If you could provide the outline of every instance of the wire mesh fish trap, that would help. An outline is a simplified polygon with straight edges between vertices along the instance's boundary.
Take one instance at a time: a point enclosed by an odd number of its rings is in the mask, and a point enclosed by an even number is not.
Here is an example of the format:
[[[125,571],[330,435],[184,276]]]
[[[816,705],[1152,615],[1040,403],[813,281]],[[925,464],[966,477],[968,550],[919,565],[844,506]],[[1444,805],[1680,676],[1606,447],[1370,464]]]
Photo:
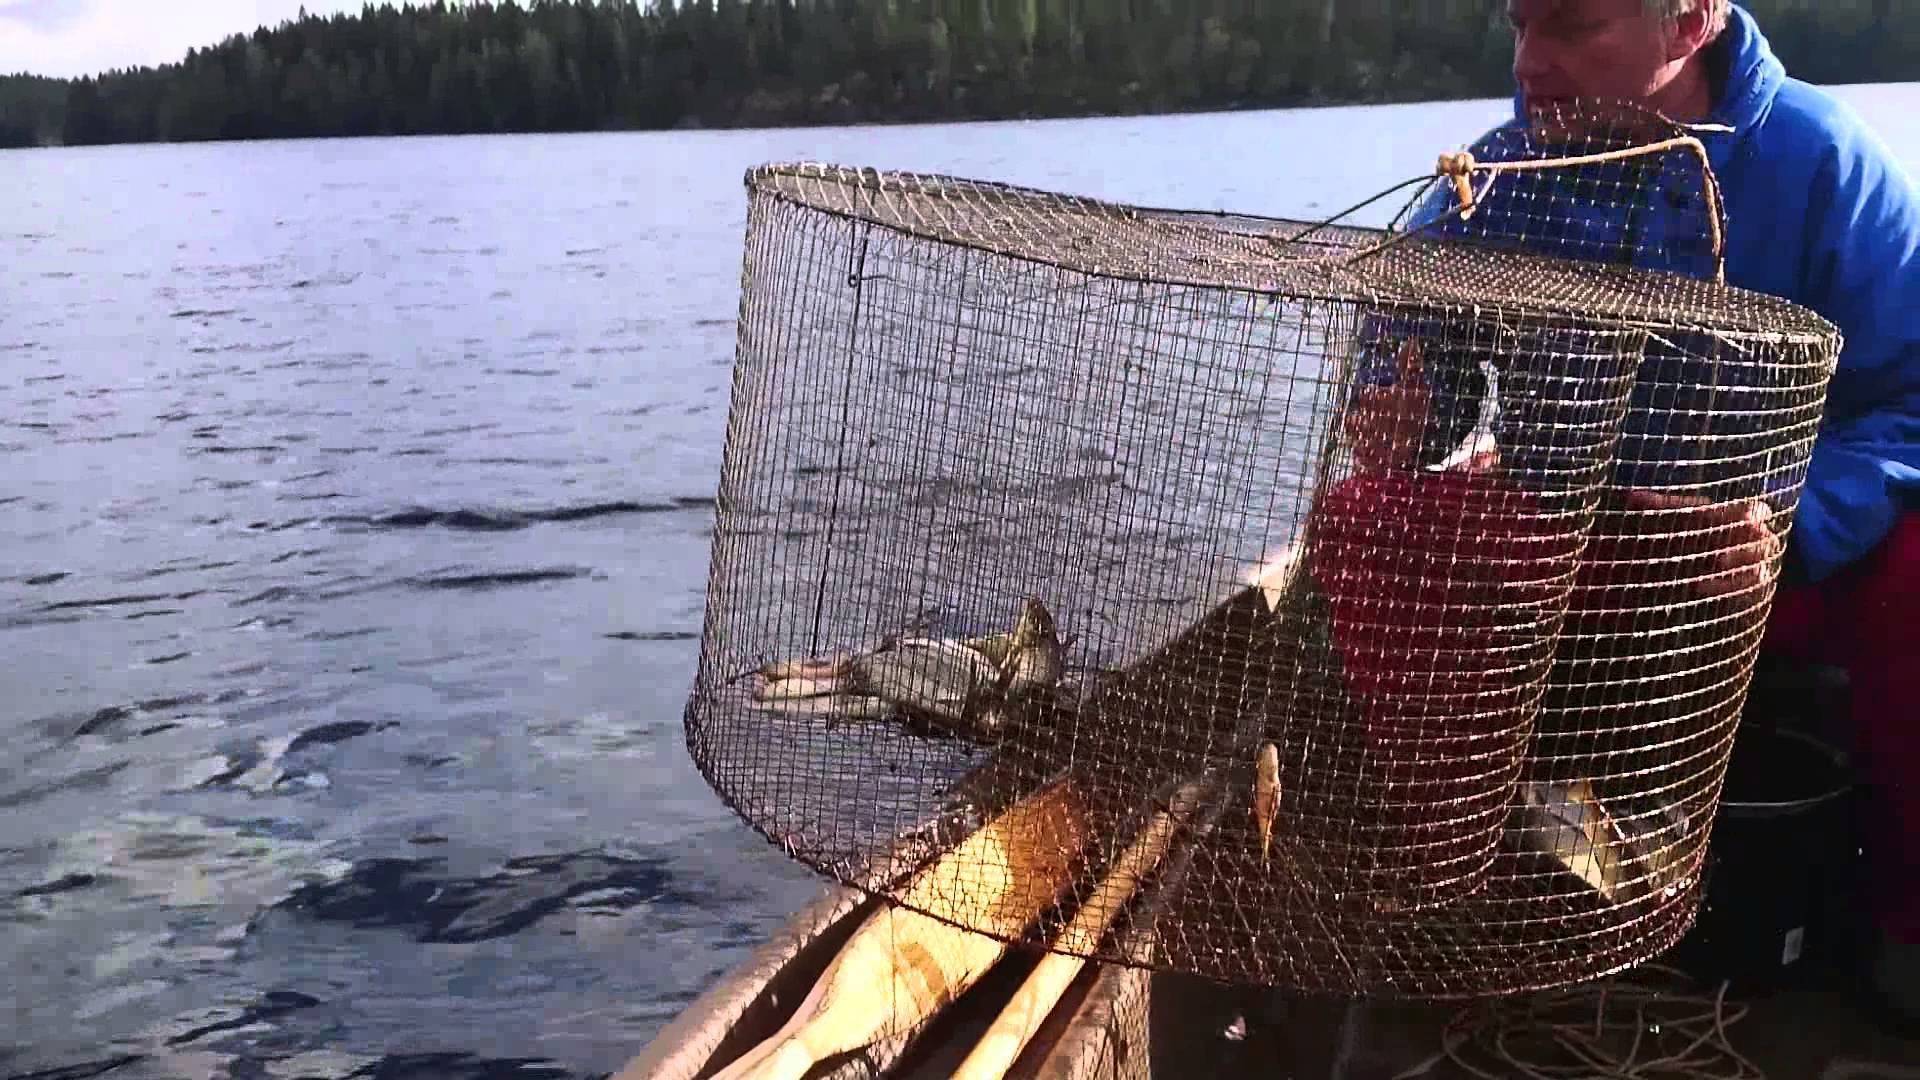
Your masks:
[[[1134,207],[980,181],[805,164],[752,170],[735,382],[720,484],[703,649],[686,719],[689,752],[720,795],[754,827],[811,867],[952,924],[1018,943],[1251,984],[1441,997],[1558,985],[1614,970],[1664,950],[1692,920],[1701,855],[1839,338],[1811,312],[1716,283],[1722,224],[1709,171],[1679,129],[1586,106],[1539,118],[1445,164],[1410,228],[1389,231]],[[1771,508],[1757,569],[1730,558],[1748,545],[1746,500]]]

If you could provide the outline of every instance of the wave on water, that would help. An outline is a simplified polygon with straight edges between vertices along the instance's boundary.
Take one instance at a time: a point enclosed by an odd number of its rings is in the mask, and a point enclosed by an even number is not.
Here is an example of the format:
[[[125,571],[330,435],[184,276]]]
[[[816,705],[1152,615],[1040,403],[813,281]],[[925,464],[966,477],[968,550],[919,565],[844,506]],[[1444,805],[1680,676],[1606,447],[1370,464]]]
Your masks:
[[[431,590],[475,590],[576,579],[588,576],[593,572],[584,568],[563,567],[556,568],[465,574],[447,574],[414,578],[408,583],[416,587]]]
[[[340,515],[325,519],[329,525],[378,529],[407,529],[433,527],[473,531],[505,531],[523,529],[541,523],[569,523],[621,515],[674,513],[709,509],[714,504],[710,498],[679,497],[663,502],[614,501],[546,508],[520,509],[484,509],[470,508],[438,509],[415,507],[382,515]]]
[[[93,886],[99,881],[98,877],[90,873],[74,872],[42,884],[19,889],[15,895],[21,897],[52,896]]]
[[[127,580],[150,580],[161,577],[184,573],[208,572],[236,567],[244,564],[237,560],[219,559],[215,560],[175,560],[150,569],[127,575]]]
[[[128,704],[106,706],[84,714],[67,714],[42,720],[40,727],[61,740],[92,736],[113,738],[150,733],[147,722],[171,715],[182,709],[202,706],[231,704],[245,698],[246,691],[235,688],[215,694],[191,693],[145,699]]]
[[[609,1074],[576,1074],[544,1058],[493,1058],[458,1052],[400,1053],[365,1059],[333,1052],[276,1054],[255,1052],[233,1055],[229,1076],[288,1078],[334,1078],[338,1080],[604,1080]],[[84,1080],[111,1075],[143,1080],[150,1075],[165,1075],[173,1051],[201,1046],[202,1040],[223,1035],[240,1036],[257,1032],[293,1015],[325,1006],[325,1001],[294,991],[268,991],[257,1004],[222,1011],[223,1017],[171,1038],[153,1054],[122,1054],[58,1067],[0,1074],[0,1080]],[[157,1074],[147,1072],[142,1065],[163,1070]],[[4,1048],[0,1048],[0,1068],[5,1064]],[[204,1056],[193,1060],[204,1068]]]
[[[347,1076],[346,1080],[574,1080],[575,1075],[547,1060],[530,1058],[490,1059],[469,1054],[449,1052],[389,1055],[363,1066]],[[595,1077],[581,1076],[578,1080],[596,1080]]]
[[[52,602],[41,606],[38,610],[48,614],[65,611],[141,604],[185,598],[184,594],[168,593],[143,593]]]
[[[105,1075],[142,1059],[141,1055],[119,1055],[112,1057],[61,1067],[9,1074],[5,1080],[84,1080]]]
[[[471,943],[509,936],[564,908],[605,915],[643,905],[697,906],[706,899],[676,883],[663,858],[631,858],[585,853],[520,857],[507,860],[500,872],[484,877],[462,878],[443,875],[439,859],[380,858],[359,862],[341,879],[302,886],[275,907],[300,917],[367,928],[404,929],[420,942],[442,944]]]
[[[315,1007],[323,1003],[318,999],[298,992],[277,990],[266,992],[260,1002],[240,1010],[239,1015],[207,1023],[166,1039],[167,1046],[179,1046],[193,1043],[210,1035],[248,1027],[297,1010]]]
[[[229,600],[229,606],[237,608],[272,606],[308,601],[328,601],[396,588],[439,590],[481,589],[587,578],[597,573],[591,567],[561,566],[485,571],[455,569],[385,580],[350,573],[310,587],[278,584]],[[27,612],[0,616],[0,628],[29,626],[62,621],[77,621],[98,610],[169,601],[183,601],[206,594],[204,589],[180,593],[149,593],[67,600],[44,604]],[[130,614],[129,619],[181,613],[179,608],[158,608]],[[293,551],[273,560],[280,563],[300,553]],[[358,630],[345,636],[359,636],[366,631]]]
[[[335,744],[370,733],[376,725],[367,721],[336,721],[307,730],[296,736],[288,746],[286,753],[291,755],[312,747]]]

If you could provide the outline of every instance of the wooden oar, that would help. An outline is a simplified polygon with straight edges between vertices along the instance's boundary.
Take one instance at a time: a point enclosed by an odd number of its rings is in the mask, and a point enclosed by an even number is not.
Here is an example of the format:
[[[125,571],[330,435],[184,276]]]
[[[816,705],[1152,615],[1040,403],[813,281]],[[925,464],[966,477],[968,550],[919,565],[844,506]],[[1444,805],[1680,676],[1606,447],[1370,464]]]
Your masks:
[[[913,1030],[959,996],[997,963],[1008,947],[998,936],[1017,937],[1065,891],[1086,838],[1085,811],[1072,784],[1062,780],[1021,801],[972,835],[914,879],[900,905],[886,904],[853,935],[782,1030],[719,1073],[713,1080],[800,1080],[819,1062]],[[959,926],[911,909],[941,912]]]
[[[1236,809],[1231,798],[1222,798],[1218,779],[1203,778],[1196,794],[1197,808],[1154,872],[1151,890],[1130,904],[1125,928],[1109,945],[1123,963],[1093,965],[1084,995],[1076,995],[1073,1007],[1049,1017],[1017,1061],[1021,1076],[1031,1080],[1144,1080],[1152,1071],[1151,1001],[1155,980],[1153,965],[1166,930],[1160,923],[1180,906],[1197,855],[1226,812]],[[1048,1029],[1058,1024],[1059,1032],[1051,1037]]]
[[[1042,958],[953,1076],[957,1080],[996,1080],[1003,1077],[1038,1031],[1087,961],[1085,956],[1097,947],[1142,881],[1161,862],[1176,831],[1192,813],[1201,786],[1195,782],[1182,787],[1170,809],[1158,810],[1144,831],[1120,857],[1092,896],[1088,898],[1055,942],[1065,952],[1051,952]]]

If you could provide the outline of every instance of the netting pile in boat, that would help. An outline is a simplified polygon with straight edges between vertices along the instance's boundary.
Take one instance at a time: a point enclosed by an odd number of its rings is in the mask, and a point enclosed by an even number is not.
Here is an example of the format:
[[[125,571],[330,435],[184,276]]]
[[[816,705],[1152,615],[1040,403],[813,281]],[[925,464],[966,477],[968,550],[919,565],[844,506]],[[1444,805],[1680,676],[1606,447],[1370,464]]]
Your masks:
[[[1442,166],[1405,227],[1383,230],[1132,207],[977,181],[806,164],[752,170],[742,304],[703,647],[686,723],[692,757],[726,802],[799,861],[935,917],[1001,939],[1257,985],[1440,997],[1564,984],[1632,965],[1676,941],[1698,905],[1700,861],[1837,348],[1834,329],[1807,311],[1718,283],[1724,220],[1697,142],[1657,119],[1585,104],[1517,124]]]

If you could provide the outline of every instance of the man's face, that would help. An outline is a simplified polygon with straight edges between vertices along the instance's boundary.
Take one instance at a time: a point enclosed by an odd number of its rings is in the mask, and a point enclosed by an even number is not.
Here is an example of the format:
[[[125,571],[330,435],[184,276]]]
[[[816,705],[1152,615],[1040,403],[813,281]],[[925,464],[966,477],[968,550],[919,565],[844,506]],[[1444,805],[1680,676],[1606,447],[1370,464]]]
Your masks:
[[[1678,57],[1673,55],[1676,45],[1665,21],[1646,12],[1642,0],[1508,0],[1508,14],[1515,33],[1514,75],[1528,106],[1540,106],[1579,96],[1650,102],[1672,77]]]

